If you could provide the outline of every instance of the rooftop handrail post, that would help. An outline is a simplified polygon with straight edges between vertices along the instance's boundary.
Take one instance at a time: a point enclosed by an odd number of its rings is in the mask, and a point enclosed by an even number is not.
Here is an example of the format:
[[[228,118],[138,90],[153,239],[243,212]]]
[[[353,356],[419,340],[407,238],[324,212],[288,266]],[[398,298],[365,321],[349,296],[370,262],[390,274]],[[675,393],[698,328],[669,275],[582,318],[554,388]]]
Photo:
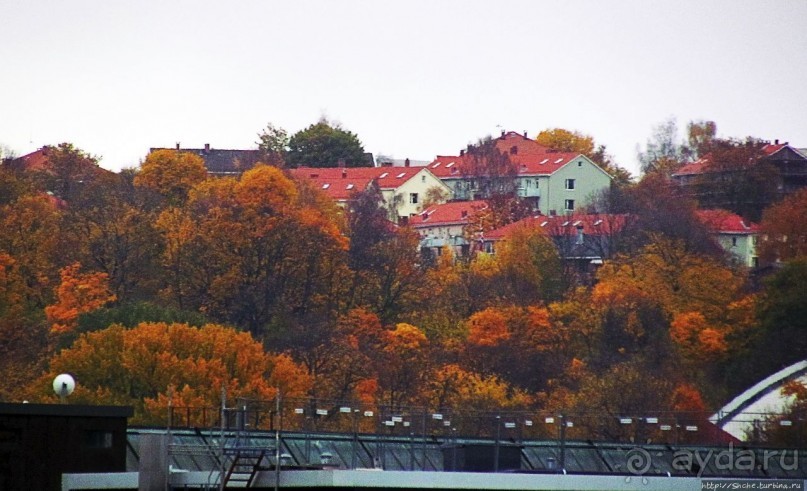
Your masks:
[[[560,426],[559,431],[560,435],[560,469],[559,469],[561,473],[565,471],[565,455],[566,451],[565,444],[565,434],[566,424],[565,417],[562,413],[559,417]]]
[[[274,487],[275,491],[279,490],[280,471],[281,441],[280,433],[282,426],[282,413],[280,412],[281,402],[281,395],[280,388],[277,388],[277,391],[275,401],[275,409],[278,414],[278,420],[279,418],[278,426],[275,432],[275,442],[276,446],[275,457],[275,485]]]
[[[496,425],[496,436],[494,450],[494,473],[497,473],[499,469],[499,463],[500,443],[501,421],[501,416],[497,414],[495,417]]]

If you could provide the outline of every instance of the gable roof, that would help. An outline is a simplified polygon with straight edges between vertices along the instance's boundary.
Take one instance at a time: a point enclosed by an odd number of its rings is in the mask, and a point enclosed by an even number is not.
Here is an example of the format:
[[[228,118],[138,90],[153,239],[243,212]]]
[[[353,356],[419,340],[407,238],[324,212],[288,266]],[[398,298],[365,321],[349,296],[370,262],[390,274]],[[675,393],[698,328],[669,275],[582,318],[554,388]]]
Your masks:
[[[478,210],[484,209],[488,206],[486,202],[481,200],[474,201],[460,201],[441,204],[431,206],[415,216],[410,217],[409,224],[414,228],[421,228],[438,226],[457,225],[463,225],[467,223],[469,218]]]
[[[511,131],[495,139],[496,148],[501,152],[507,154],[511,162],[517,164],[519,176],[550,175],[577,158],[584,155],[571,152],[560,152],[544,146],[525,136]],[[463,177],[462,167],[473,157],[468,153],[464,151],[458,156],[437,156],[428,167],[437,177],[444,179],[459,178]]]
[[[780,144],[777,139],[774,144],[768,143],[761,147],[761,150],[764,155],[763,159],[782,160],[790,158],[794,158],[807,161],[807,156],[798,149],[790,146],[787,142]],[[708,166],[711,161],[711,154],[707,154],[696,161],[687,163],[680,168],[679,170],[672,174],[673,177],[697,175],[708,172]]]
[[[740,216],[727,210],[717,209],[711,210],[697,210],[696,215],[701,222],[709,228],[711,232],[715,233],[736,234],[755,234],[759,232],[759,226],[752,222],[746,221]]]
[[[52,169],[49,159],[50,152],[55,148],[50,146],[45,146],[41,148],[21,157],[7,161],[10,168],[23,172],[39,172],[50,173]],[[87,176],[96,175],[94,176],[113,174],[113,172],[94,164],[89,164],[79,170],[89,173],[83,175]]]
[[[290,174],[297,179],[306,179],[311,181],[335,200],[347,200],[353,192],[365,190],[372,181],[376,182],[381,190],[394,190],[422,172],[429,172],[423,168],[358,167],[332,167],[324,168],[301,167],[289,170]]]
[[[515,229],[522,227],[533,227],[542,229],[551,236],[556,237],[575,235],[580,231],[584,234],[590,236],[606,236],[620,231],[626,226],[629,215],[621,214],[578,214],[576,215],[561,215],[553,216],[539,215],[528,217],[488,232],[484,236],[486,240],[496,241],[501,240]]]

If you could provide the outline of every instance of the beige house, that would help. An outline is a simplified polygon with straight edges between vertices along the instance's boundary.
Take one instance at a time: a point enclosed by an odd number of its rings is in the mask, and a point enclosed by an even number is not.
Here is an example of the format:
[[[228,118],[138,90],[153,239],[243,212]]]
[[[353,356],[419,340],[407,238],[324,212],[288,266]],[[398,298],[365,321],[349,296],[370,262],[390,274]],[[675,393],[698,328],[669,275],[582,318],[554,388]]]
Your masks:
[[[398,223],[405,223],[413,216],[421,212],[428,192],[432,188],[436,188],[445,196],[450,199],[452,191],[427,168],[399,167],[321,168],[300,167],[289,171],[296,179],[307,179],[344,207],[351,199],[354,193],[366,190],[374,182],[379,186],[384,204],[390,212],[390,219]]]
[[[467,229],[473,226],[471,222],[477,213],[486,209],[488,205],[483,201],[456,201],[429,206],[420,213],[410,218],[409,224],[421,237],[421,249],[430,252],[436,256],[441,254],[444,247],[451,247],[455,256],[459,257],[467,255],[470,251],[469,237],[476,231]]]

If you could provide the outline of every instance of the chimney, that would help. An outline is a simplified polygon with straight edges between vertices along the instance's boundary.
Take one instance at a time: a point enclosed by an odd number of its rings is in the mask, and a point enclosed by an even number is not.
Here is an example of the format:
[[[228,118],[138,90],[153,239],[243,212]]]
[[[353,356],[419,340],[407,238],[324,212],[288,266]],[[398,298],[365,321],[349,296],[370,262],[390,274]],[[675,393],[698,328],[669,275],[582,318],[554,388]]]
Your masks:
[[[347,172],[346,168],[342,167],[342,171],[341,174],[343,179],[347,178]]]
[[[525,139],[528,139],[528,134],[527,130],[524,130],[523,135]]]
[[[210,151],[210,144],[205,142],[204,149],[205,154],[209,153]]]
[[[501,137],[504,138],[505,136],[505,132],[506,134],[505,130],[501,130]]]
[[[463,150],[462,148],[460,151],[460,156],[464,156],[465,152],[464,148]]]
[[[774,144],[777,145],[779,144],[779,140],[777,139],[775,139]]]
[[[406,167],[410,167],[410,159],[408,158],[406,158],[404,162],[404,166]]]
[[[177,142],[176,145],[176,150],[179,151],[180,149],[180,142]]]

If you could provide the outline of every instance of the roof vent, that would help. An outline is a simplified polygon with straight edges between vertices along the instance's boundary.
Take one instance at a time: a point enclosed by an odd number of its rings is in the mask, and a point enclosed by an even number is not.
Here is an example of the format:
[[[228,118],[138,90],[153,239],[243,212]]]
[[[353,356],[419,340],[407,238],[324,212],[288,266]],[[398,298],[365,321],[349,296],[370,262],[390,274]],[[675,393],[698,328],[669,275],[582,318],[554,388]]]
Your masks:
[[[558,164],[562,162],[563,162],[564,159],[562,158],[560,158],[556,160],[555,163]]]
[[[546,158],[539,163],[541,164],[546,164],[549,160],[550,159]]]
[[[381,179],[385,178],[390,174],[386,172],[382,173],[379,177]]]
[[[403,172],[399,174],[395,177],[399,179],[404,177],[406,174],[406,172]]]

